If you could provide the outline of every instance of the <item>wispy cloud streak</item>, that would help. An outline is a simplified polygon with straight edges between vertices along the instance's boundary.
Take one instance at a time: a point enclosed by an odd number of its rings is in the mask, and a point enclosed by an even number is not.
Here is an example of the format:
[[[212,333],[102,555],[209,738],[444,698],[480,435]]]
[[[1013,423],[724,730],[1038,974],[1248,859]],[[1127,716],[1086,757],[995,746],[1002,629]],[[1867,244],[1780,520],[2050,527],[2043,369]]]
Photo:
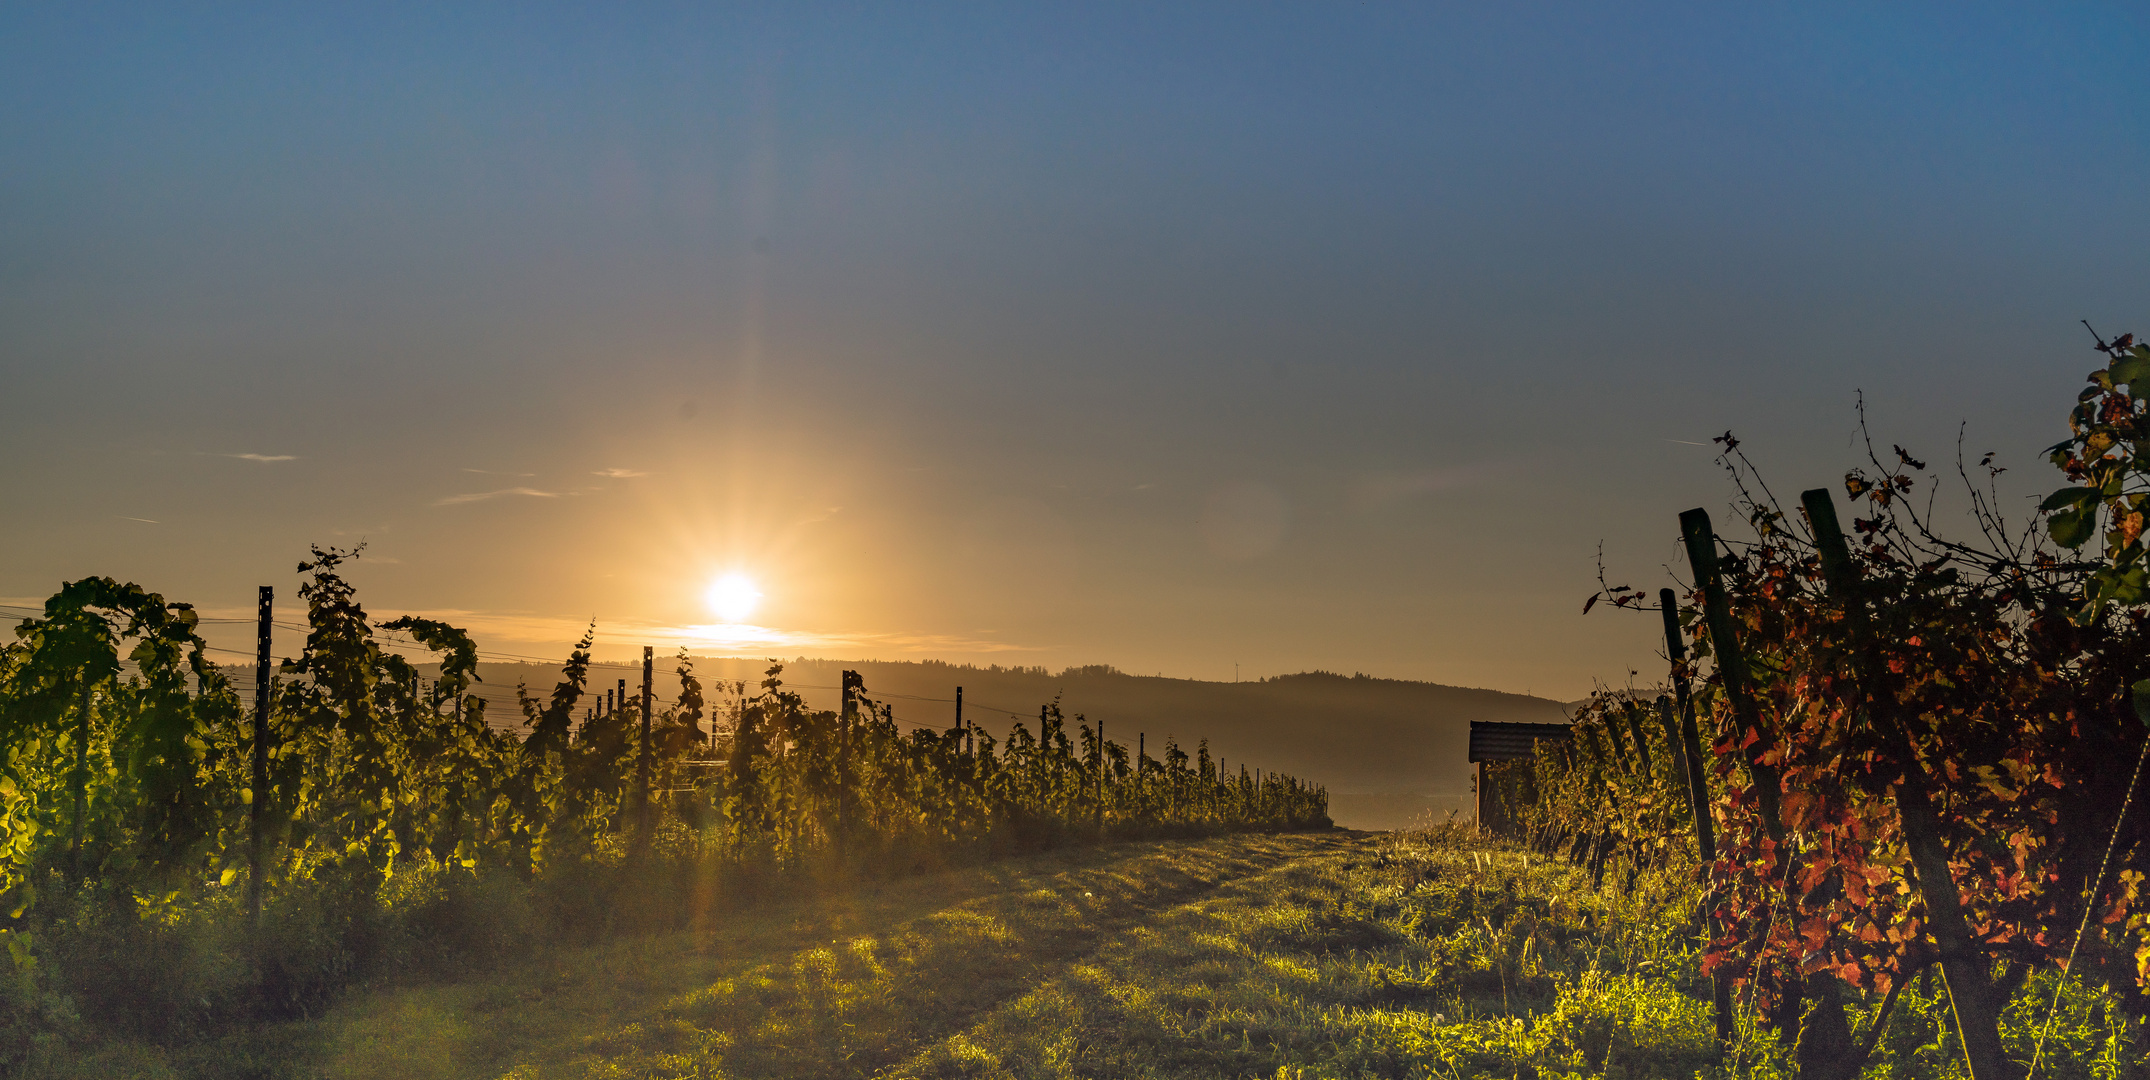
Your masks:
[[[435,501],[434,506],[448,506],[483,501],[506,496],[520,496],[546,498],[558,498],[563,493],[546,491],[525,487],[517,487],[484,492],[460,494],[446,497]]]

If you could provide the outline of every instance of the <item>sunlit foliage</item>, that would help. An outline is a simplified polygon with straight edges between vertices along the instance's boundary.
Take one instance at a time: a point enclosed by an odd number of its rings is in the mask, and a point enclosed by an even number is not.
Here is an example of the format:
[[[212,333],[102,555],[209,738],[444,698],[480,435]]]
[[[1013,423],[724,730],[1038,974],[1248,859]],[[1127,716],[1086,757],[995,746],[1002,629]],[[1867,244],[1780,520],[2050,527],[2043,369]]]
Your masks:
[[[735,684],[711,688],[730,701],[716,709],[684,654],[647,725],[633,696],[606,710],[588,705],[591,634],[578,642],[548,697],[519,690],[520,729],[493,725],[472,690],[478,653],[467,632],[418,617],[373,624],[341,570],[358,552],[321,548],[299,565],[308,631],[301,651],[276,663],[267,718],[268,785],[254,791],[252,713],[228,674],[210,661],[192,608],[105,578],[67,583],[0,654],[0,932],[13,978],[0,979],[0,1060],[89,1023],[178,1035],[252,1018],[309,1013],[356,978],[505,954],[530,934],[582,934],[693,923],[715,893],[898,872],[1101,838],[1327,826],[1325,791],[1286,776],[1223,775],[1202,748],[1196,761],[1172,745],[1161,761],[1134,754],[1053,703],[997,740],[978,730],[900,730],[889,711],[862,694],[848,713],[808,710],[773,662],[756,695]],[[258,807],[266,823],[259,922],[248,916],[250,816]],[[433,654],[421,667],[383,636],[400,634]]]
[[[1690,560],[1697,578],[1677,614],[1696,651],[1673,677],[1702,676],[1694,698],[1717,861],[1704,869],[1712,931],[1702,966],[1738,987],[1819,1076],[1864,1060],[1839,1012],[1849,994],[1894,1002],[1908,980],[1931,967],[1943,977],[1961,1055],[1978,1077],[2018,1070],[1999,1036],[2007,1003],[2032,975],[2056,971],[2104,990],[2127,1016],[2150,1016],[2150,924],[2139,888],[2150,868],[2150,813],[2138,790],[2150,705],[2150,597],[2143,588],[2146,461],[2136,455],[2150,433],[2150,351],[2126,339],[2097,345],[2111,364],[2092,373],[2052,459],[2070,483],[2045,501],[2042,519],[2010,526],[1997,511],[1993,459],[1956,462],[1975,538],[1948,537],[1934,523],[1935,472],[1901,446],[1843,481],[1855,512],[1848,541],[1837,529],[1831,492],[1812,491],[1790,512],[1759,482],[1731,434],[1720,437],[1750,538],[1703,537]],[[1568,744],[1541,750],[1525,779],[1537,801],[1524,818],[1540,850],[1567,852],[1600,868],[1611,850],[1640,858],[1695,841],[1671,708],[1606,691],[1590,699]],[[1616,606],[1641,607],[1647,594],[1617,587],[1600,594]]]

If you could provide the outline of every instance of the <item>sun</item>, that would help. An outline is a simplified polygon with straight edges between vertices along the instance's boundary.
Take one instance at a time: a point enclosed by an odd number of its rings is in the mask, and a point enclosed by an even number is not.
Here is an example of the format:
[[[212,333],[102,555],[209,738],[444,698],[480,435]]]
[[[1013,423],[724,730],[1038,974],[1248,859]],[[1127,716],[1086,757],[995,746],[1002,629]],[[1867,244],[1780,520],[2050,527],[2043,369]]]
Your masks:
[[[763,596],[752,579],[740,573],[728,573],[713,581],[704,596],[710,609],[722,620],[729,623],[741,623],[752,614]]]

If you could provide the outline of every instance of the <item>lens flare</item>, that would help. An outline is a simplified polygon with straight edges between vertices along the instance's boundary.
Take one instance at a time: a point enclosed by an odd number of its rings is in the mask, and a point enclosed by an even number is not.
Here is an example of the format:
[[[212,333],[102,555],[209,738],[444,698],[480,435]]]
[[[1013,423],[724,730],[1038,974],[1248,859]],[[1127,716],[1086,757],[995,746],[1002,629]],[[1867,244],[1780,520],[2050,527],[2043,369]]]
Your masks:
[[[738,573],[730,573],[717,578],[708,588],[705,598],[710,610],[726,623],[739,623],[745,621],[754,611],[763,596],[752,579]]]

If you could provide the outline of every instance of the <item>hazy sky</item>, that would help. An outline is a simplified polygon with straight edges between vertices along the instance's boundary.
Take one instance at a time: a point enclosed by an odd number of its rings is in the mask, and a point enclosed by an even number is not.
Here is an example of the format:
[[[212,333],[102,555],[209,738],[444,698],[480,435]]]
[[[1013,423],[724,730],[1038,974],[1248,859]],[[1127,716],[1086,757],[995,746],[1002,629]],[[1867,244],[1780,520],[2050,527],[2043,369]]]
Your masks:
[[[1581,610],[1601,540],[1617,583],[1655,588],[1679,562],[1676,513],[1730,496],[1704,442],[1730,427],[1783,494],[1835,480],[1854,459],[1854,392],[1864,389],[1878,435],[1929,458],[2001,451],[2011,497],[2055,486],[2041,459],[2095,356],[2083,328],[2150,331],[2150,28],[2139,5],[2095,7],[978,5],[858,7],[279,5],[254,9],[10,4],[0,30],[0,599],[38,599],[69,578],[108,573],[210,608],[245,613],[258,583],[289,597],[308,542],[370,545],[352,576],[372,609],[458,613],[492,649],[555,655],[593,615],[606,652],[686,640],[702,651],[1081,664],[1213,679],[1325,668],[1571,697],[1653,662],[1654,619]],[[748,629],[712,629],[703,587],[736,570],[766,594]]]

